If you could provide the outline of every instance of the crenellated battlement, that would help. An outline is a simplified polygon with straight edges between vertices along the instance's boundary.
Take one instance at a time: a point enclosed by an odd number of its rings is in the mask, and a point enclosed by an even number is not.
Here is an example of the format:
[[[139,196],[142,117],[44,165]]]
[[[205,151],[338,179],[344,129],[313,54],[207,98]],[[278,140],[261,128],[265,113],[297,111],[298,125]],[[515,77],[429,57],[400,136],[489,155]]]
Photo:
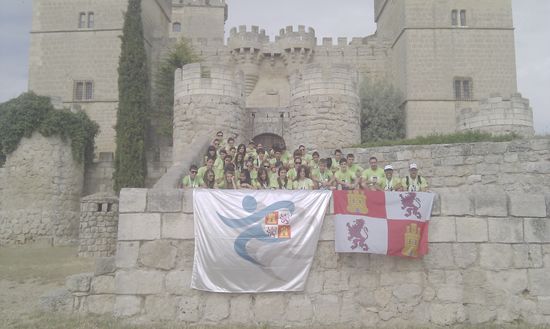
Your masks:
[[[309,26],[306,32],[306,27],[302,25],[299,25],[296,31],[293,26],[288,26],[285,28],[280,30],[279,35],[275,39],[277,46],[281,49],[286,51],[290,49],[314,49],[316,44],[315,30]]]
[[[183,68],[175,70],[175,85],[174,89],[176,98],[191,95],[212,95],[227,96],[237,98],[243,98],[244,77],[241,71],[236,71],[234,67],[220,64],[211,65],[207,65],[199,63],[185,65]]]
[[[228,39],[228,45],[229,49],[233,50],[240,49],[254,49],[258,50],[262,49],[265,44],[269,42],[269,36],[266,35],[266,31],[263,29],[261,29],[257,26],[251,26],[249,30],[246,25],[242,25],[237,28],[233,27],[230,31],[230,35]]]
[[[173,6],[202,6],[221,7],[225,7],[226,5],[226,1],[224,0],[174,0],[173,2]]]

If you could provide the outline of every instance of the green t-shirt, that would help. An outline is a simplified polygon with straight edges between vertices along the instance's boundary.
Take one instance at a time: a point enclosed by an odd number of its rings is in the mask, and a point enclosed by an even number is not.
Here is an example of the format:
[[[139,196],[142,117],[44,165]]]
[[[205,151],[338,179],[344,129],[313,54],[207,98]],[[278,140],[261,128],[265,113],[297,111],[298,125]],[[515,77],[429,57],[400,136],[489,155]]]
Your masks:
[[[331,180],[334,175],[329,169],[326,169],[324,173],[321,173],[319,169],[317,168],[312,171],[312,176],[314,180],[321,182],[327,182]]]
[[[252,184],[255,189],[260,189],[258,190],[265,189],[269,189],[273,188],[270,179],[270,184],[265,184],[267,185],[262,184],[256,180],[252,182],[254,183]]]
[[[425,178],[418,175],[414,181],[408,174],[407,176],[403,178],[401,182],[403,189],[404,189],[410,192],[417,192],[426,191],[428,187],[428,184]]]
[[[289,179],[290,180],[295,180],[297,176],[297,172],[295,168],[292,168],[287,171],[287,176]]]
[[[357,164],[355,162],[353,165],[348,167],[348,171],[351,171],[355,176],[356,177],[360,177],[362,172],[363,172],[363,168]]]
[[[305,180],[298,180],[293,182],[293,189],[296,190],[311,190],[314,188],[314,184],[312,180],[308,178],[303,179]]]
[[[353,183],[356,177],[354,173],[348,169],[346,172],[339,170],[334,174],[334,177],[341,182],[348,183]]]
[[[394,191],[403,185],[401,185],[401,180],[398,176],[394,174],[390,182],[386,177],[382,177],[382,178],[378,180],[378,185],[382,190],[387,191]]]
[[[196,174],[195,179],[191,179],[190,175],[186,175],[182,180],[182,185],[186,188],[197,188],[202,186],[203,182],[202,178],[201,178],[197,175]]]
[[[207,166],[203,166],[198,169],[197,176],[201,178],[202,180],[203,178],[205,173],[208,168]]]
[[[378,184],[379,181],[385,177],[385,173],[383,169],[379,167],[375,170],[372,170],[369,166],[369,168],[363,171],[361,176],[363,180],[369,183]]]

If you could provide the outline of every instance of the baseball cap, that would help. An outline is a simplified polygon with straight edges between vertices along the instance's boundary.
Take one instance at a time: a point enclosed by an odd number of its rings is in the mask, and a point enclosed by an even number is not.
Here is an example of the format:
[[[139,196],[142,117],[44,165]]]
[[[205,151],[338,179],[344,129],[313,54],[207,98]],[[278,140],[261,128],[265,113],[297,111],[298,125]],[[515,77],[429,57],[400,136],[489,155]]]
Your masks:
[[[418,169],[418,167],[416,163],[412,163],[409,165],[409,169]]]
[[[384,171],[391,170],[393,170],[393,166],[391,165],[387,165],[384,167]]]

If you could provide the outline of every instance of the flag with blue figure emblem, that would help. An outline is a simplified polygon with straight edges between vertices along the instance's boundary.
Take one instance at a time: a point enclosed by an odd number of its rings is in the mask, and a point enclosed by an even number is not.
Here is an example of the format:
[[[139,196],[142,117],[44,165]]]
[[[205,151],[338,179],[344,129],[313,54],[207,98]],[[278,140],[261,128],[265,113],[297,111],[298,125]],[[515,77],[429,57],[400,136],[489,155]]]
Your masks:
[[[239,293],[247,293],[285,291],[303,291],[315,253],[322,224],[331,196],[331,191],[243,190],[218,190],[194,189],[195,252],[191,288],[216,292]]]

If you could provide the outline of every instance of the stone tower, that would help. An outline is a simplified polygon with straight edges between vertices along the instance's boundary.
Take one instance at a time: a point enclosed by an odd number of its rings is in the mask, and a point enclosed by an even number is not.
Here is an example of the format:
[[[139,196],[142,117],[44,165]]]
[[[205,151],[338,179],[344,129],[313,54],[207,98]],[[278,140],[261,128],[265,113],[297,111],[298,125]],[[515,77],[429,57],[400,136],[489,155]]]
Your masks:
[[[493,94],[498,93],[509,97],[517,92],[514,37],[511,0],[487,0],[483,1],[453,0],[440,1],[422,0],[409,1],[401,0],[375,0],[375,17],[378,27],[377,36],[389,44],[389,55],[387,69],[392,81],[404,94],[403,104],[407,117],[407,137],[423,135],[433,132],[448,132],[457,130],[456,117],[462,108],[477,108],[479,101],[489,98]]]
[[[184,38],[190,40],[195,44],[203,46],[216,44],[219,45],[224,45],[224,26],[227,19],[227,6],[224,0],[172,0],[171,30],[170,35],[173,38]]]

